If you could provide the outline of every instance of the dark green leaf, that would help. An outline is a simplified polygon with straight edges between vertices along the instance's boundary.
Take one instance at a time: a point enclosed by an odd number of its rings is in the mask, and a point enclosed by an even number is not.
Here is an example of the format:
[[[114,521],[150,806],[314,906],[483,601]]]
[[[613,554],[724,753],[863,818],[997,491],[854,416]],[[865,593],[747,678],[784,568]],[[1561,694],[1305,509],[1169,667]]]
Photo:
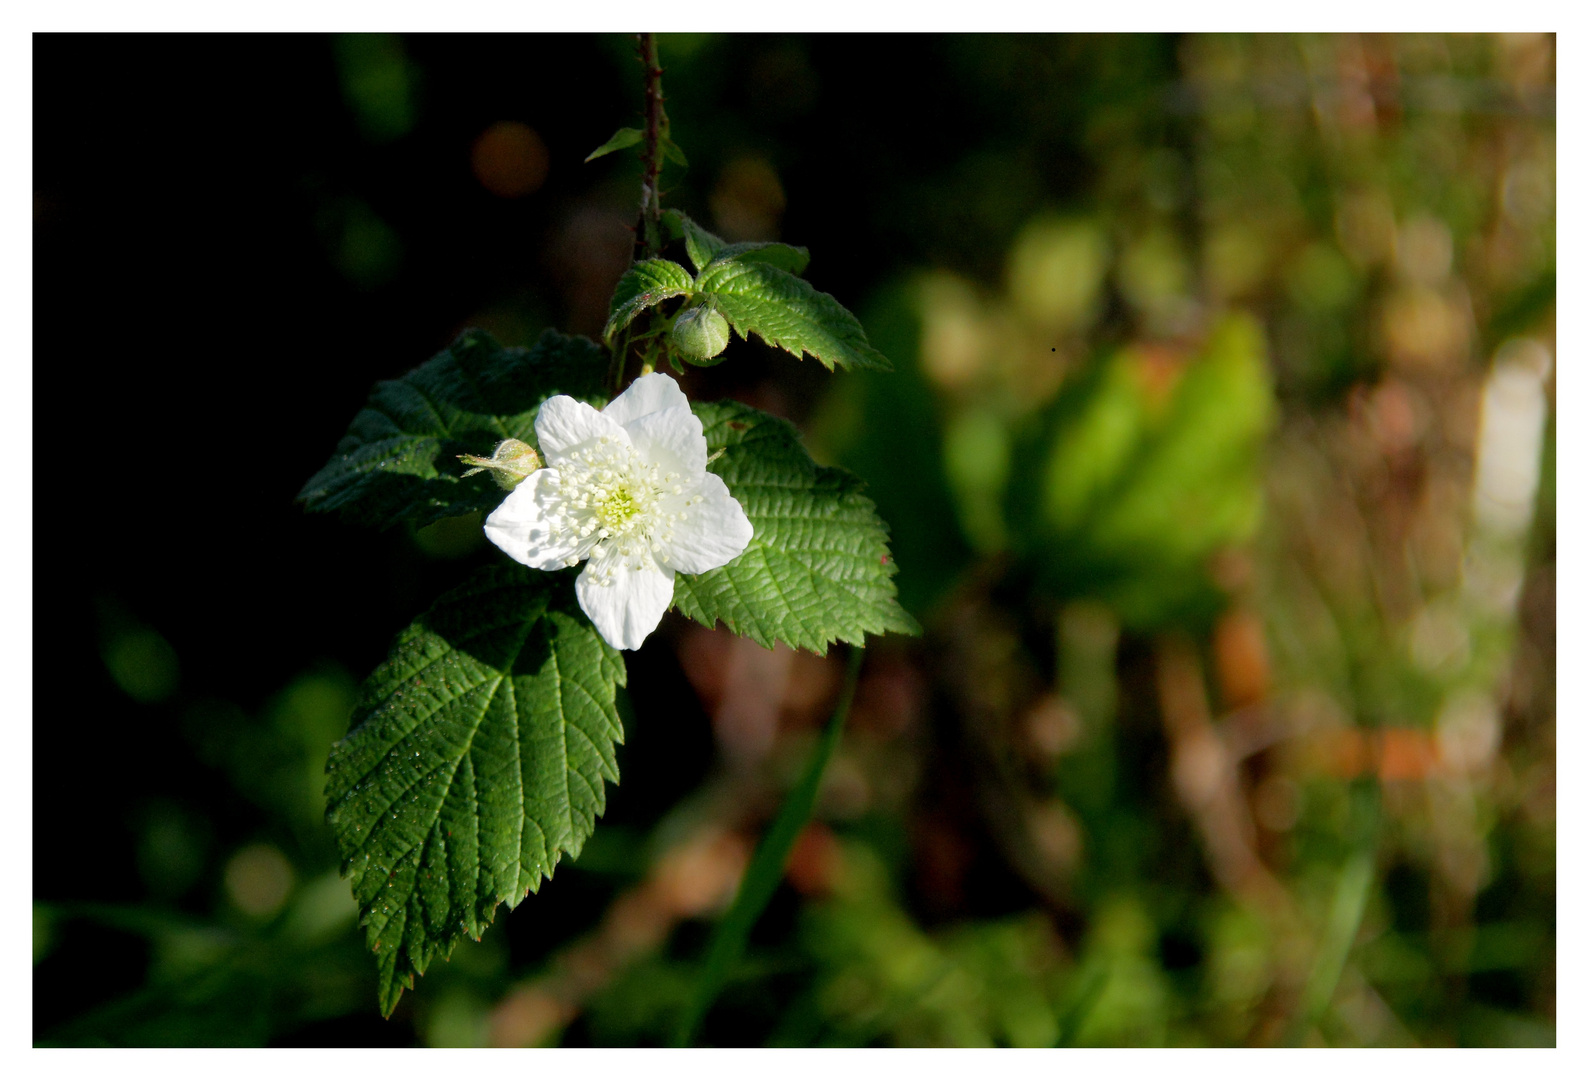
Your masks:
[[[465,934],[477,939],[502,901],[513,907],[551,875],[561,856],[576,857],[605,807],[604,782],[619,779],[614,747],[623,737],[614,695],[627,680],[621,654],[604,643],[577,606],[571,574],[552,574],[513,565],[487,567],[441,600],[398,637],[389,657],[367,680],[348,735],[333,747],[328,766],[327,811],[378,967],[381,1009],[389,1015],[401,994],[436,956],[446,956]]]
[[[420,526],[443,518],[496,507],[504,493],[486,474],[466,478],[458,454],[490,455],[498,442],[512,437],[535,445],[533,422],[540,403],[559,392],[589,400],[601,396],[607,361],[601,348],[589,339],[547,331],[532,348],[505,348],[482,330],[467,330],[438,355],[400,379],[378,383],[329,461],[304,487],[298,497],[312,511],[336,511],[352,523],[382,528],[407,519]]]
[[[919,633],[917,622],[898,604],[894,576],[898,570],[888,549],[888,531],[852,473],[816,465],[806,453],[792,424],[735,402],[695,404],[711,452],[724,452],[709,468],[721,476],[755,528],[747,550],[727,565],[700,575],[678,575],[673,600],[679,611],[709,626],[720,620],[732,631],[770,648],[775,640],[822,654],[835,639],[863,646],[866,634]]]
[[[752,333],[800,358],[808,352],[831,370],[834,366],[891,370],[888,360],[870,345],[858,320],[831,295],[819,291],[800,278],[769,263],[738,258],[709,264],[696,281],[697,291],[710,294],[736,331],[746,338]]]
[[[613,136],[584,159],[586,163],[616,151],[636,145],[642,141],[644,135],[639,129],[631,128],[619,128]]]
[[[638,261],[621,278],[612,297],[609,319],[604,330],[604,337],[610,341],[614,334],[626,327],[640,312],[673,297],[690,295],[694,288],[694,279],[684,267],[669,260],[656,258]]]
[[[672,140],[669,136],[663,136],[660,141],[660,146],[664,159],[686,169],[688,168],[688,161],[682,150]]]

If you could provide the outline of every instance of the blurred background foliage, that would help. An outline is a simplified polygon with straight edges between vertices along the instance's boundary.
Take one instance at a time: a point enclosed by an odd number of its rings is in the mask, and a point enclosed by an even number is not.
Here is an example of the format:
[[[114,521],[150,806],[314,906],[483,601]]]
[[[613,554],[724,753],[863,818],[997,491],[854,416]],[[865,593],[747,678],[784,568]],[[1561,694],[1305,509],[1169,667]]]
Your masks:
[[[1553,1045],[1555,1037],[1554,42],[1552,36],[662,36],[668,109],[691,166],[667,173],[668,200],[729,237],[808,244],[813,282],[856,309],[897,373],[836,376],[744,342],[731,363],[684,376],[692,397],[736,397],[799,422],[816,456],[859,472],[892,528],[902,596],[927,635],[872,644],[846,737],[782,884],[701,1036],[715,1045]],[[638,169],[629,155],[579,162],[639,108],[631,39],[358,35],[327,38],[36,38],[35,217],[39,385],[85,402],[66,438],[94,444],[96,503],[56,505],[62,538],[39,558],[62,591],[38,616],[37,706],[33,883],[35,1040],[66,1045],[660,1045],[687,1007],[708,933],[837,694],[841,660],[752,645],[672,617],[631,661],[622,783],[586,852],[514,913],[429,973],[385,1023],[323,814],[323,759],[390,636],[489,552],[473,519],[375,537],[301,515],[291,502],[376,379],[400,375],[470,324],[522,344],[548,325],[594,334],[629,254]],[[91,338],[88,367],[45,329]]]

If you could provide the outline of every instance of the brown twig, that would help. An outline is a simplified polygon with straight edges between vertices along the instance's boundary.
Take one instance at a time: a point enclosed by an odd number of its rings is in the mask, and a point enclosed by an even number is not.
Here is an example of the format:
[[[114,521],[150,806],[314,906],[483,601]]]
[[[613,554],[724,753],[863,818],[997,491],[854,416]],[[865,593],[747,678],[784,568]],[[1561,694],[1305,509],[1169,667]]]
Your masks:
[[[638,38],[638,56],[644,72],[645,119],[640,154],[642,169],[639,217],[634,229],[635,238],[633,262],[659,255],[663,245],[659,186],[663,155],[661,145],[667,126],[660,81],[663,72],[659,64],[656,40],[654,33],[639,33]],[[623,389],[630,348],[635,339],[631,326],[613,346],[608,378],[609,396],[616,397]]]
[[[1175,790],[1201,834],[1213,876],[1232,894],[1268,907],[1288,905],[1283,888],[1256,855],[1253,830],[1242,794],[1235,762],[1212,723],[1200,661],[1190,641],[1168,634],[1157,642],[1157,675],[1160,709],[1171,752],[1171,774]]]
[[[640,154],[642,165],[640,220],[637,236],[639,241],[640,257],[645,258],[659,254],[662,246],[660,196],[659,184],[662,165],[662,151],[660,143],[666,123],[660,80],[663,72],[659,64],[656,41],[654,33],[640,33],[639,38],[639,57],[645,75],[645,116],[644,137]]]

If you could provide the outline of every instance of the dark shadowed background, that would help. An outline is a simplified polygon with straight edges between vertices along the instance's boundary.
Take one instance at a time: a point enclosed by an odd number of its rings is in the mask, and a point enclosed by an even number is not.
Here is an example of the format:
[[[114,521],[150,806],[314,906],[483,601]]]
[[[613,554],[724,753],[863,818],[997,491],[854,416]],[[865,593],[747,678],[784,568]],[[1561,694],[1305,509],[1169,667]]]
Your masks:
[[[816,818],[702,1039],[718,1045],[1554,1045],[1554,37],[661,36],[668,109],[690,167],[667,173],[667,200],[732,239],[781,239],[811,248],[810,280],[857,312],[897,373],[838,377],[757,344],[734,343],[731,362],[683,377],[691,397],[735,397],[800,423],[817,458],[858,471],[893,529],[901,597],[928,633],[875,644]],[[294,501],[378,379],[401,376],[471,325],[521,345],[548,327],[596,335],[631,246],[639,169],[631,154],[581,160],[640,109],[640,71],[624,36],[43,36],[35,37],[35,367],[40,413],[34,765],[34,1032],[38,1043],[77,1045],[646,1045],[665,1041],[689,994],[705,937],[837,693],[840,660],[754,646],[672,616],[630,661],[622,781],[582,858],[420,982],[384,1022],[322,808],[323,759],[393,635],[473,566],[497,558],[473,518],[378,535],[304,513]]]

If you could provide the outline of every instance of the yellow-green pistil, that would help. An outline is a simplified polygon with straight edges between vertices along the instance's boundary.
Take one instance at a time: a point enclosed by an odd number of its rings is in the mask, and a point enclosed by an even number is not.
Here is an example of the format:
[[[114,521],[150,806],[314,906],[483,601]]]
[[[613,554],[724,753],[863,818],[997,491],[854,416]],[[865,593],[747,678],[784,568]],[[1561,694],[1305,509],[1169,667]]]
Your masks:
[[[571,538],[576,546],[564,562],[570,566],[587,557],[592,560],[592,583],[604,585],[612,583],[612,553],[631,570],[655,569],[664,558],[676,526],[688,520],[689,509],[704,500],[702,494],[685,495],[678,472],[663,472],[660,463],[645,460],[632,446],[603,435],[562,455],[541,488],[544,512],[553,534]]]
[[[631,520],[639,510],[627,486],[620,486],[599,503],[596,515],[606,529],[615,533]]]

